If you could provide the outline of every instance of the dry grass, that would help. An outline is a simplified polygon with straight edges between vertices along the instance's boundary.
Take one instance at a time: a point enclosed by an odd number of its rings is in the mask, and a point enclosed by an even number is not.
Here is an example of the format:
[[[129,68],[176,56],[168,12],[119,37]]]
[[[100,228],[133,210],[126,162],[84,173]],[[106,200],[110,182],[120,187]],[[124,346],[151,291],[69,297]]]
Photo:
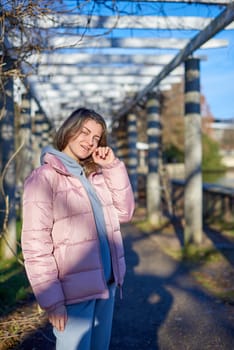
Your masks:
[[[0,350],[6,350],[13,349],[27,336],[31,333],[38,331],[43,327],[44,327],[47,321],[46,315],[39,309],[37,303],[33,302],[32,304],[23,304],[17,308],[17,309],[6,316],[0,318]]]

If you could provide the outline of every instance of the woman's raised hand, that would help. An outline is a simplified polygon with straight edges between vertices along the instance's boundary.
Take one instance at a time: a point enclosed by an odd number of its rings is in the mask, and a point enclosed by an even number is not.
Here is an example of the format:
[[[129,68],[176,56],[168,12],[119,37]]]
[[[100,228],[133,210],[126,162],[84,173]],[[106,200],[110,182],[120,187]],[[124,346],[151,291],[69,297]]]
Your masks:
[[[115,155],[113,151],[110,147],[106,146],[107,147],[97,147],[93,153],[92,156],[95,163],[101,166],[104,166],[113,162],[115,158]]]

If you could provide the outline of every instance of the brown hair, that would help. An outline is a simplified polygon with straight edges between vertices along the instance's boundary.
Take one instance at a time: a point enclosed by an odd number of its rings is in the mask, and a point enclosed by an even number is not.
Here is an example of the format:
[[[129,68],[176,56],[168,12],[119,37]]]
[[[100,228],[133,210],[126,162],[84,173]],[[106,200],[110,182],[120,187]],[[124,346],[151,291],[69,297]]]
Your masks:
[[[98,146],[107,146],[107,129],[105,121],[103,117],[92,109],[83,108],[79,108],[72,113],[63,123],[58,130],[55,135],[54,141],[54,145],[59,151],[63,151],[67,145],[70,140],[80,131],[85,121],[90,119],[95,121],[102,126],[103,132],[99,141]],[[81,161],[80,163],[84,168],[86,175],[89,175],[92,171],[97,171],[98,167],[96,163],[94,163],[92,156],[91,156]]]

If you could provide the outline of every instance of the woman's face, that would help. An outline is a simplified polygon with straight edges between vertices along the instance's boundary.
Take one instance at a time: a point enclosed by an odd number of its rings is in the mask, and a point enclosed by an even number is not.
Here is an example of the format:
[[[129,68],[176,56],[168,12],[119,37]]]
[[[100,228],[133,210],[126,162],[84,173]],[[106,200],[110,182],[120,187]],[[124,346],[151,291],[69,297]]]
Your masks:
[[[94,120],[90,119],[84,122],[81,128],[73,138],[69,141],[67,145],[63,151],[65,153],[77,161],[83,160],[89,157],[94,151],[97,148],[103,132],[102,126]]]

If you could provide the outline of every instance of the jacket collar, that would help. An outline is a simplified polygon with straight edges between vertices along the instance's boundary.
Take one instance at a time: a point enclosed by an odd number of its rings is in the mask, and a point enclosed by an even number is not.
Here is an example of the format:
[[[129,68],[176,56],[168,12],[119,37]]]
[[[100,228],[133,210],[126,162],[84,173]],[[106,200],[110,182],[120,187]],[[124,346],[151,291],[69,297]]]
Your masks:
[[[49,165],[53,168],[58,172],[62,174],[67,176],[71,176],[71,175],[66,168],[60,159],[59,160],[56,156],[49,153],[46,153],[44,157],[44,164],[48,164]]]

